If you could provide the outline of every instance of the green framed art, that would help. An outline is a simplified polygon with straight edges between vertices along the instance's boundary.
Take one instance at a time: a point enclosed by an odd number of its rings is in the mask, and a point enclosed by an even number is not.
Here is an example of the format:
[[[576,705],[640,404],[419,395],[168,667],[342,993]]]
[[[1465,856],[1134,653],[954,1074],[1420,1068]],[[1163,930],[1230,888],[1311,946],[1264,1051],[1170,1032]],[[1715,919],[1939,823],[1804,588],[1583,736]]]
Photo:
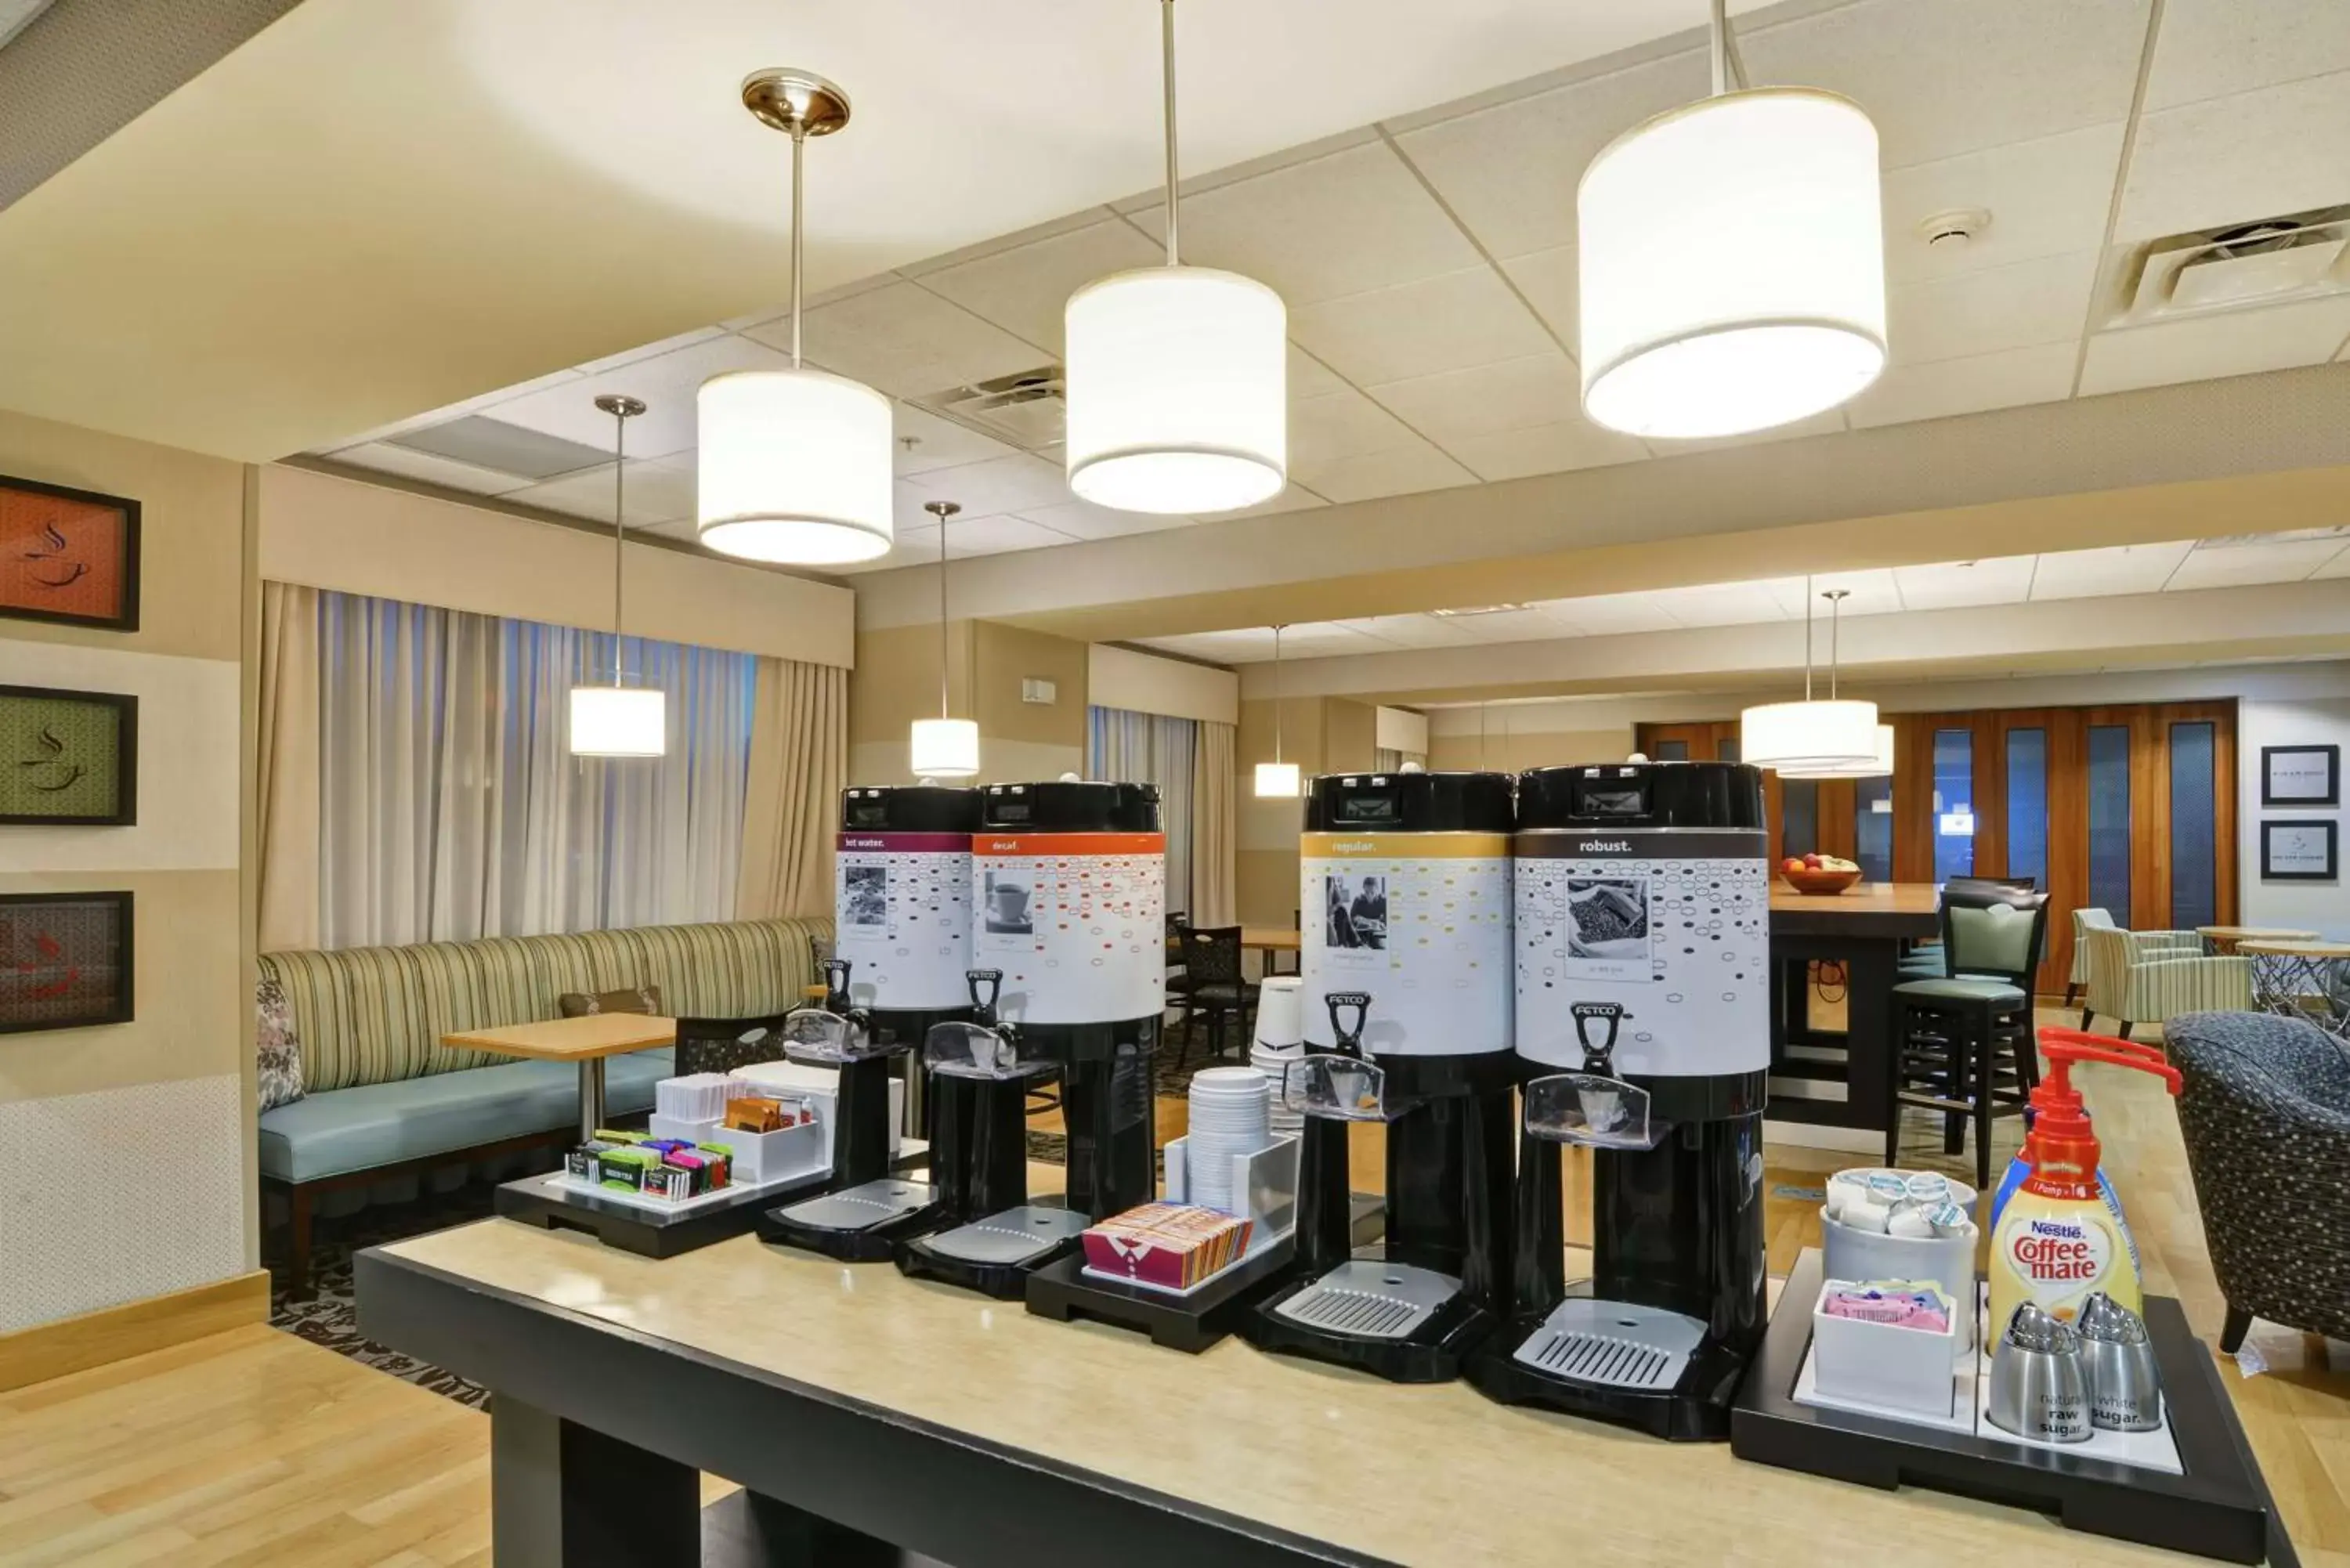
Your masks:
[[[137,698],[129,695],[0,685],[0,826],[133,826],[136,821]]]

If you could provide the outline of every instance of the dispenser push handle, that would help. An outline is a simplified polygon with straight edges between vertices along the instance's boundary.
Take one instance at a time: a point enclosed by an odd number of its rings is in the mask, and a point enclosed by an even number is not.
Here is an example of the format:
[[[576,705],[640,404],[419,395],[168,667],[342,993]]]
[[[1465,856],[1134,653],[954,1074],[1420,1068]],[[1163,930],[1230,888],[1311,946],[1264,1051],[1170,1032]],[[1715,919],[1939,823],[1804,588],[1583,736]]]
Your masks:
[[[2156,1075],[2165,1082],[2168,1093],[2176,1097],[2182,1085],[2179,1073],[2165,1062],[2128,1052],[2129,1043],[2113,1038],[2082,1033],[2074,1031],[2050,1028],[2041,1031],[2043,1054],[2059,1066],[2079,1062],[2095,1062],[2126,1067]],[[2122,1046],[2122,1050],[2106,1049],[2109,1046]]]
[[[2055,1044],[2084,1045],[2095,1049],[2135,1054],[2152,1062],[2163,1063],[2168,1061],[2167,1054],[2161,1046],[2143,1042],[2126,1040],[2115,1036],[2098,1034],[2059,1025],[2046,1025],[2039,1029],[2038,1037],[2043,1046]]]

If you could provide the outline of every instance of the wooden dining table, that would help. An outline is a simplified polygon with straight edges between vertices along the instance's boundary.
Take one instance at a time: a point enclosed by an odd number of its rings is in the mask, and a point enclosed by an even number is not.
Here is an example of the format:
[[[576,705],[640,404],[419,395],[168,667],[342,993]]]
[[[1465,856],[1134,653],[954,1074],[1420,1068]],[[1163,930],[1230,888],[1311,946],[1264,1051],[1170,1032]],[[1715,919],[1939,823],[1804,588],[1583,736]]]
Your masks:
[[[1818,1140],[1830,1147],[1856,1148],[1886,1127],[1894,1034],[1892,993],[1902,952],[1910,943],[1939,935],[1940,888],[1933,883],[1862,883],[1835,895],[1803,894],[1774,878],[1769,904],[1772,966],[1772,1049],[1770,1095],[1766,1114],[1783,1141],[1804,1141],[1803,1127],[1819,1128]],[[1845,978],[1845,1028],[1841,1033],[1814,1027],[1809,1008],[1814,964],[1838,964]]]
[[[443,1034],[442,1044],[453,1048],[479,1050],[524,1058],[576,1063],[579,1077],[579,1138],[584,1144],[602,1124],[605,1106],[605,1062],[610,1056],[676,1044],[677,1031],[674,1018],[636,1013],[605,1012]]]

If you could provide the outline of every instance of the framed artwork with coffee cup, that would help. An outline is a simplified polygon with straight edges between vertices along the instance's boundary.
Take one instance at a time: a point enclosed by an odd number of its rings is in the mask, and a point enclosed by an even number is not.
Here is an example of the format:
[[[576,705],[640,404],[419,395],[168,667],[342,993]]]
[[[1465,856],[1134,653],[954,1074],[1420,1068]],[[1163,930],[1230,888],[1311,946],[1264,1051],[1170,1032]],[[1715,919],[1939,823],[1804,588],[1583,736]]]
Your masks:
[[[140,504],[136,500],[0,475],[0,616],[122,631],[137,630],[139,623]]]
[[[2263,880],[2334,880],[2337,877],[2337,823],[2325,819],[2300,820],[2264,819],[2261,824],[2261,876]]]
[[[0,895],[0,1034],[120,1023],[133,1021],[133,895],[127,891]]]
[[[136,825],[138,700],[131,695],[0,685],[0,826],[122,826]]]
[[[2340,805],[2340,747],[2335,744],[2262,746],[2261,753],[2262,806],[2334,806]]]

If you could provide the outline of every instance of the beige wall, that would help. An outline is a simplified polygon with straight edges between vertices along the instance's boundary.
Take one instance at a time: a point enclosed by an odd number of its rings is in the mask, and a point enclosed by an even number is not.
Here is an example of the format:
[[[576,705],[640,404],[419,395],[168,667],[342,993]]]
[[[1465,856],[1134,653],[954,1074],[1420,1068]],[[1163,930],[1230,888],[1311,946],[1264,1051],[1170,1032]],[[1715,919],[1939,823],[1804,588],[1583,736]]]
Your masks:
[[[1089,702],[1095,705],[1225,724],[1237,723],[1240,678],[1233,670],[1158,656],[1102,642],[1089,648]]]
[[[119,1026],[0,1035],[0,1147],[73,1149],[91,1179],[17,1182],[0,1210],[0,1333],[228,1277],[254,1267],[251,952],[244,911],[244,655],[253,565],[244,466],[52,423],[0,413],[0,473],[128,496],[142,503],[141,627],[128,635],[0,618],[0,670],[7,680],[140,696],[139,824],[120,828],[0,827],[0,893],[128,890],[134,896],[135,1022]]]
[[[272,465],[259,469],[261,576],[274,580],[560,625],[609,629],[613,607],[613,556],[609,535],[297,468]],[[855,595],[847,588],[653,545],[626,547],[626,625],[632,635],[836,666],[853,659]]]
[[[981,732],[982,783],[1047,779],[1085,769],[1088,700],[1087,645],[1014,628],[968,620],[950,622],[946,639],[951,715],[977,719]],[[940,635],[936,624],[863,632],[855,639],[855,665],[850,677],[850,775],[852,784],[909,783],[908,736],[912,720],[939,716]],[[1050,704],[1028,703],[1021,696],[1024,680],[1033,678],[1053,681],[1056,694]]]
[[[1518,773],[1534,767],[1623,760],[1633,749],[1633,731],[1628,725],[1588,730],[1498,733],[1490,732],[1482,739],[1474,734],[1431,734],[1427,765],[1433,771],[1488,770]]]

